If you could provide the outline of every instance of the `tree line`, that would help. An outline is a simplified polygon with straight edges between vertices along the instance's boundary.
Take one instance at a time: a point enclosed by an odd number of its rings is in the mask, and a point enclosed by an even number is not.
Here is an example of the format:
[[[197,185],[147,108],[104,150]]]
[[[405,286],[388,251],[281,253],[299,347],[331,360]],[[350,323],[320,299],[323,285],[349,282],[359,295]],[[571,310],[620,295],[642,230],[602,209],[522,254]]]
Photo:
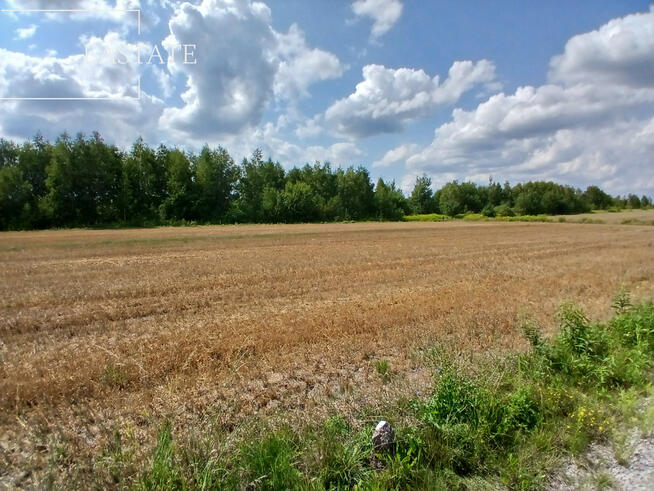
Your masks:
[[[613,197],[596,186],[590,186],[585,191],[551,182],[528,182],[513,186],[494,182],[482,186],[469,182],[451,182],[434,192],[429,177],[419,177],[410,195],[406,197],[395,183],[379,179],[375,186],[366,167],[331,168],[330,163],[317,163],[286,171],[279,163],[264,159],[260,149],[237,165],[226,149],[206,146],[197,154],[163,146],[151,148],[139,138],[127,152],[106,143],[97,132],[88,137],[81,133],[73,138],[64,132],[53,144],[38,135],[20,145],[0,138],[0,230],[89,226],[141,226],[184,223],[307,222],[357,220],[399,220],[407,214],[438,213],[451,216],[467,213],[481,213],[487,216],[581,213],[594,209],[650,207],[651,199],[645,196]]]

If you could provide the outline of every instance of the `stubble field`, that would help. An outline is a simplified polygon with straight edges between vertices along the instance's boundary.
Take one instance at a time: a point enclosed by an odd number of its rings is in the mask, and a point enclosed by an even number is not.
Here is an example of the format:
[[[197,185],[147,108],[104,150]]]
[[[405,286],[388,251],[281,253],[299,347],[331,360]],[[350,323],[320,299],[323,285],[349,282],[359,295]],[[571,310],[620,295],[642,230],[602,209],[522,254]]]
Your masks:
[[[610,224],[446,222],[442,223],[378,223],[170,228],[103,231],[77,230],[0,234],[0,453],[0,476],[5,484],[35,483],[54,467],[91,466],[117,428],[147,446],[164,418],[177,427],[200,427],[207,418],[217,418],[228,429],[252,415],[283,413],[295,419],[320,418],[335,410],[344,413],[418,391],[431,380],[419,357],[423,347],[441,343],[460,353],[516,351],[525,347],[516,325],[527,316],[537,319],[546,329],[554,329],[552,314],[562,300],[578,301],[594,319],[608,316],[611,296],[622,283],[639,299],[654,295],[654,227]],[[390,383],[381,383],[375,365],[387,360],[393,375]],[[52,463],[58,448],[65,448],[66,461]]]

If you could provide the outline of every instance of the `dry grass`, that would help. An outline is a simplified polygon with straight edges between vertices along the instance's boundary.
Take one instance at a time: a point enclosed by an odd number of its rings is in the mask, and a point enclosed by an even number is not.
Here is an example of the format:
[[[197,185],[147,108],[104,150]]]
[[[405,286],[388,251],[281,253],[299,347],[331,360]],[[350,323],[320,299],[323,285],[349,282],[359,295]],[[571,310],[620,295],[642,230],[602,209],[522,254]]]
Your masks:
[[[574,215],[558,215],[551,218],[555,221],[560,220],[572,223],[618,224],[654,225],[654,209],[648,209],[644,210],[636,209],[632,210],[624,210],[619,212],[597,211],[591,213],[587,213]]]
[[[20,480],[19,470],[31,469],[33,482],[46,473],[56,453],[58,469],[89,469],[115,427],[145,444],[162,418],[172,419],[175,425],[196,425],[207,417],[217,418],[229,429],[247,415],[281,410],[304,417],[319,417],[335,409],[347,413],[367,404],[420,389],[430,380],[417,353],[422,346],[438,341],[463,352],[518,350],[524,345],[515,326],[520,317],[531,314],[551,329],[551,314],[562,299],[579,300],[592,316],[605,317],[612,293],[624,282],[637,298],[654,294],[654,228],[645,226],[519,223],[377,223],[273,226],[238,226],[102,231],[82,230],[0,234],[0,434],[0,474]],[[391,382],[382,381],[374,367],[379,360],[390,361]]]

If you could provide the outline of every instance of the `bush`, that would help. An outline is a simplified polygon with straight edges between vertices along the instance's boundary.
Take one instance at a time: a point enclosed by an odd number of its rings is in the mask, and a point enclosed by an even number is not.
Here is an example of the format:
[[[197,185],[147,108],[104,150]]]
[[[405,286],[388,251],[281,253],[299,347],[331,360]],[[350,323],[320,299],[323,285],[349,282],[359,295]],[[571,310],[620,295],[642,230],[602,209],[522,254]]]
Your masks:
[[[636,347],[640,346],[645,350],[650,350],[654,349],[654,306],[651,302],[626,310],[621,306],[619,313],[610,323],[610,329],[617,335],[619,342],[628,347]]]
[[[500,205],[499,205],[494,208],[494,212],[495,216],[502,217],[510,217],[515,216],[515,214],[512,209],[508,204],[502,204]]]
[[[500,221],[517,222],[550,222],[553,220],[549,216],[545,215],[518,215],[516,216],[497,216],[496,220]]]
[[[496,216],[496,212],[494,207],[489,203],[482,209],[481,214],[485,216],[486,217],[494,217]]]
[[[463,215],[463,219],[467,221],[477,221],[484,220],[486,217],[482,214],[470,213]]]
[[[449,370],[441,376],[435,390],[435,395],[420,408],[421,419],[435,427],[445,424],[467,423],[477,427],[480,417],[480,409],[484,401],[484,395],[482,389],[469,380]]]
[[[424,214],[420,215],[408,215],[404,216],[403,220],[410,222],[436,222],[450,220],[451,218],[445,215],[437,214]]]

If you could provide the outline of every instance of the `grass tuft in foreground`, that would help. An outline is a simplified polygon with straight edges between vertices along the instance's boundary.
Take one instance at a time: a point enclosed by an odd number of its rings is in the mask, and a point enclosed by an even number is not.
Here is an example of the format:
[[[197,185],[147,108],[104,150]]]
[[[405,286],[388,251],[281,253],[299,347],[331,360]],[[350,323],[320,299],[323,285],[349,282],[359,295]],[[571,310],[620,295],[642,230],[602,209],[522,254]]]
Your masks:
[[[527,352],[477,366],[474,373],[437,351],[433,392],[425,398],[399,402],[388,410],[397,433],[394,447],[386,453],[374,453],[371,442],[372,425],[355,425],[366,429],[356,430],[338,415],[319,425],[299,431],[287,427],[256,430],[228,444],[224,434],[202,442],[195,440],[178,445],[167,425],[161,431],[157,447],[146,468],[142,470],[137,487],[145,489],[408,489],[412,488],[485,489],[507,486],[512,489],[540,488],[561,457],[583,451],[591,440],[607,439],[622,416],[624,401],[637,398],[648,389],[654,351],[654,303],[633,305],[626,291],[620,290],[613,304],[616,314],[608,323],[593,323],[577,305],[563,304],[558,313],[560,332],[548,340],[534,323],[525,324],[522,329],[532,348]]]

